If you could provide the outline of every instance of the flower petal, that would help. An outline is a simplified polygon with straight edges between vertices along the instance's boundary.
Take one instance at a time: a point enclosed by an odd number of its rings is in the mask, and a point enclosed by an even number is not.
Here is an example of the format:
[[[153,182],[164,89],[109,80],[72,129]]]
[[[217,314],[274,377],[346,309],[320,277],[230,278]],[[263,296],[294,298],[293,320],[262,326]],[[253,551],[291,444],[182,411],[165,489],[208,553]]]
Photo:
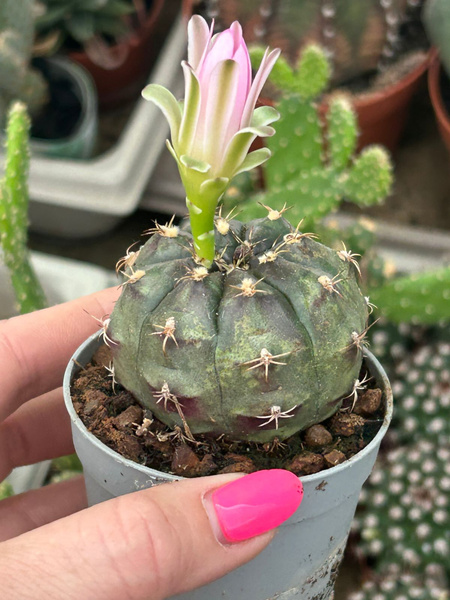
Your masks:
[[[191,152],[192,142],[196,132],[200,109],[200,86],[198,80],[190,66],[183,60],[182,65],[185,81],[185,99],[182,118],[180,127],[178,140],[180,151],[187,154]]]
[[[270,158],[272,153],[269,149],[265,147],[254,151],[248,154],[243,161],[240,166],[234,174],[235,175],[251,170],[259,166],[265,162]]]
[[[220,171],[227,176],[233,176],[243,163],[250,147],[256,137],[269,137],[275,134],[275,130],[269,126],[262,126],[260,127],[248,127],[235,134],[228,144]]]
[[[171,132],[172,143],[175,149],[177,149],[177,143],[179,135],[179,131],[182,116],[180,107],[177,101],[171,92],[159,84],[149,84],[142,90],[142,96],[147,100],[152,102],[159,107],[168,121]]]
[[[234,60],[224,60],[219,63],[213,71],[209,82],[208,101],[206,108],[203,137],[203,156],[207,157],[213,168],[222,162],[222,156],[227,146],[230,139],[235,132],[230,129],[230,120],[235,108],[235,100],[238,86],[239,66]],[[217,174],[217,168],[213,171]]]
[[[245,127],[250,124],[256,102],[267,79],[273,66],[280,55],[280,49],[275,49],[269,53],[267,48],[260,66],[256,74],[247,99],[241,122],[241,127]]]
[[[211,166],[210,164],[204,161],[198,160],[192,157],[186,155],[182,155],[179,159],[182,165],[189,169],[191,169],[200,173],[206,173],[210,170]]]
[[[189,21],[188,26],[188,62],[194,70],[198,69],[203,59],[211,39],[214,22],[209,28],[206,22],[200,15],[193,15]]]
[[[280,114],[275,108],[268,106],[260,106],[254,110],[253,114],[251,119],[250,126],[254,127],[258,127],[268,125],[280,119]]]

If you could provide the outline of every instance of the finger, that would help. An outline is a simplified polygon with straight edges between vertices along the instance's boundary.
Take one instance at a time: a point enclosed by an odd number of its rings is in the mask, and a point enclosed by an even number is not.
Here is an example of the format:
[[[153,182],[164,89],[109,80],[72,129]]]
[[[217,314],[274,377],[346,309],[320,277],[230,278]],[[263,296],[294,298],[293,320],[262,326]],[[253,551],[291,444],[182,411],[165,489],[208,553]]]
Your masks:
[[[91,334],[99,328],[92,316],[100,318],[111,312],[120,292],[116,287],[54,307],[7,320],[0,323],[0,363],[2,367],[2,385],[0,389],[0,422],[26,401],[60,386],[66,364],[76,348]]]
[[[295,511],[301,500],[301,484],[296,476],[284,470],[262,471],[241,477],[237,474],[178,481],[111,500],[4,543],[4,560],[0,565],[3,600],[17,598],[39,600],[60,598],[62,589],[66,600],[145,600],[160,600],[208,583],[250,560],[270,542],[273,536],[267,529],[278,525]],[[227,544],[217,539],[226,535],[229,539],[244,540]],[[45,548],[45,568],[40,553],[36,553],[35,548]]]
[[[70,426],[70,418],[64,405],[62,387],[32,400],[26,403],[0,424],[0,481],[5,478],[14,467],[31,464],[69,454],[74,452]]]
[[[83,477],[79,476],[66,481],[49,485],[42,488],[14,496],[0,502],[0,541],[4,541],[72,514],[86,507],[86,492]]]

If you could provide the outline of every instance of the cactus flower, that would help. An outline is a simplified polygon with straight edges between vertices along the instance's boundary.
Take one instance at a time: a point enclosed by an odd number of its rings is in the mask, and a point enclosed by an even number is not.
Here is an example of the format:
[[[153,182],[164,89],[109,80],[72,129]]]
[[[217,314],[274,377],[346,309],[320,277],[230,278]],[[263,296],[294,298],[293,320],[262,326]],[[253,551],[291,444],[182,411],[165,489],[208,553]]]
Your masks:
[[[210,266],[214,258],[214,213],[220,199],[234,176],[260,165],[270,157],[270,150],[263,148],[249,153],[249,149],[256,136],[265,137],[274,135],[274,129],[269,125],[280,117],[276,110],[270,107],[254,107],[263,86],[279,55],[279,50],[266,51],[253,81],[249,53],[242,35],[242,27],[235,21],[230,28],[216,35],[212,35],[213,23],[210,28],[202,17],[194,15],[188,23],[188,61],[182,61],[185,83],[185,101],[179,104],[174,96],[162,86],[151,84],[144,89],[143,96],[160,107],[170,124],[171,141],[167,141],[168,148],[176,160],[186,193],[186,201],[189,212],[196,253],[206,266]]]

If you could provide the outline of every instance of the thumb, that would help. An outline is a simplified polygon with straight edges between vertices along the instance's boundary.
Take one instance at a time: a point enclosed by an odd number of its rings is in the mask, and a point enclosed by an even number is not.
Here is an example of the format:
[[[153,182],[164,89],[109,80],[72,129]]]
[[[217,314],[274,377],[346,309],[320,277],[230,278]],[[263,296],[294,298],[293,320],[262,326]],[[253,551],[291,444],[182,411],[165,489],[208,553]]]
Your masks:
[[[296,510],[302,499],[302,485],[296,476],[284,470],[268,470],[242,476],[235,474],[172,482],[108,501],[27,533],[3,544],[0,556],[0,572],[4,599],[58,600],[63,596],[68,600],[124,600],[159,600],[206,584],[250,560],[268,545],[273,537],[273,530]]]

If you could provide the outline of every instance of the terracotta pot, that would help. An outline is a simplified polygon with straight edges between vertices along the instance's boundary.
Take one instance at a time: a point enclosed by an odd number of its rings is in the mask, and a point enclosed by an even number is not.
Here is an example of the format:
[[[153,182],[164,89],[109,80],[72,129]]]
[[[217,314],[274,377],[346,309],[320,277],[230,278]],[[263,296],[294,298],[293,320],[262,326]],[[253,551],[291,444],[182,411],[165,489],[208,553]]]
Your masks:
[[[422,62],[412,71],[395,84],[377,92],[353,98],[353,105],[357,113],[360,130],[359,149],[374,143],[383,145],[392,152],[396,149],[407,120],[409,106],[414,95],[420,84],[421,80],[428,68],[432,55],[431,50]]]
[[[442,138],[449,152],[450,152],[450,116],[442,98],[440,81],[441,79],[442,68],[437,51],[433,55],[432,61],[428,73],[428,87],[431,100],[438,126]]]
[[[154,0],[151,10],[144,24],[127,39],[116,46],[114,50],[120,55],[122,52],[127,56],[118,68],[111,70],[95,64],[85,52],[70,52],[70,58],[85,67],[91,74],[95,82],[98,91],[99,103],[101,107],[112,107],[138,96],[147,77],[152,58],[157,50],[154,38],[155,25],[164,5],[164,0]]]

